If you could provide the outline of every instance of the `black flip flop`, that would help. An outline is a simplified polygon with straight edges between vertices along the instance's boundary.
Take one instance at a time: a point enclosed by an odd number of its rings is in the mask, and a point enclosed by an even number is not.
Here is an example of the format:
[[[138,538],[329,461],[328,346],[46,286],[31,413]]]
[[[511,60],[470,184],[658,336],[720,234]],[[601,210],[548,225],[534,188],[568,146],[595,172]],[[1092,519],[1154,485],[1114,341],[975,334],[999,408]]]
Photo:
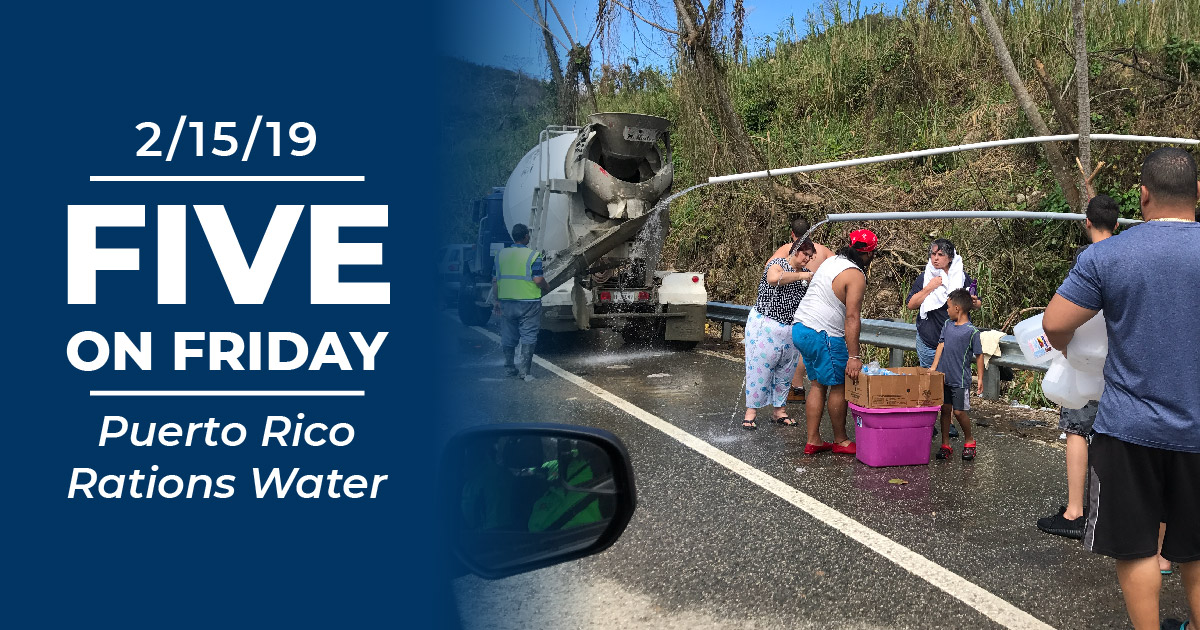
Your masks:
[[[756,430],[757,426],[755,420],[744,420],[742,424],[742,428],[748,430]]]
[[[776,417],[775,416],[774,421],[785,426],[792,426],[790,427],[798,426],[798,421],[789,417],[785,415],[786,416]]]

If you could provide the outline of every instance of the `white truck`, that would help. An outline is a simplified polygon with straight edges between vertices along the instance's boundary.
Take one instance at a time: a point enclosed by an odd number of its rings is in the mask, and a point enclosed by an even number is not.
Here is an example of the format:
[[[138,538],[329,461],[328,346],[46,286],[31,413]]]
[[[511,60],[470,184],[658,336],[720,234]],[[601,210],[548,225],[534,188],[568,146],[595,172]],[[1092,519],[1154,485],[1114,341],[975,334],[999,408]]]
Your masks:
[[[544,276],[551,290],[543,296],[543,329],[554,331],[584,330],[595,327],[615,327],[629,341],[664,340],[677,347],[691,348],[704,336],[707,296],[702,272],[656,271],[669,225],[667,203],[657,204],[670,190],[673,176],[668,121],[654,116],[626,113],[594,113],[584,127],[554,126],[541,132],[538,144],[521,159],[504,186],[476,203],[475,214],[480,227],[475,258],[467,264],[459,302],[459,316],[465,325],[485,325],[492,311],[488,299],[496,252],[511,242],[510,229],[519,222],[531,228],[530,247],[543,252]]]

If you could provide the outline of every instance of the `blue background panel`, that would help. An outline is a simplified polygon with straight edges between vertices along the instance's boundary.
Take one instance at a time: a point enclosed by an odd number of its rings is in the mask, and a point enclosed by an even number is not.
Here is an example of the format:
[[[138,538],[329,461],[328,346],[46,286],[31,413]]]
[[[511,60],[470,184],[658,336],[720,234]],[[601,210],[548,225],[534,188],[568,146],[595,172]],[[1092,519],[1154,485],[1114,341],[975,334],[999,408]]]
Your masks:
[[[443,624],[452,605],[442,571],[432,502],[438,406],[436,356],[427,331],[432,313],[434,219],[419,208],[437,206],[437,164],[424,152],[438,141],[423,87],[430,84],[431,16],[416,6],[282,3],[250,6],[207,3],[113,7],[102,5],[5,9],[4,257],[7,284],[3,434],[6,603],[0,624],[9,627],[427,627]],[[311,305],[309,299],[309,221],[312,204],[376,204],[389,206],[388,228],[342,228],[341,241],[383,243],[383,265],[342,268],[342,282],[390,282],[392,299],[388,305]],[[172,369],[175,331],[287,331],[303,334],[313,352],[323,332],[336,331],[345,344],[355,370],[210,371],[205,361],[192,360],[186,372]],[[191,205],[224,204],[245,255],[253,256],[277,204],[306,205],[263,305],[234,305]],[[100,228],[98,246],[140,249],[140,271],[100,271],[95,305],[67,305],[67,206],[75,204],[146,205],[145,228]],[[89,467],[102,474],[151,473],[236,475],[234,496],[226,499],[67,499],[72,468]],[[255,499],[252,469],[389,476],[376,499]],[[240,422],[249,432],[241,446],[133,446],[126,437],[98,446],[105,414],[143,423]],[[84,330],[153,333],[153,369],[79,371],[68,363],[65,351],[71,335]],[[156,304],[157,205],[187,204],[187,304]],[[356,439],[346,446],[259,446],[267,414],[354,425]],[[356,398],[103,398],[87,392],[108,389],[349,389],[367,392]],[[361,183],[90,183],[92,175],[364,175]],[[282,157],[272,157],[270,129],[260,128],[249,161],[209,154],[215,121],[232,121],[241,150],[257,115],[282,124]],[[180,116],[205,123],[206,156],[194,156],[194,130],[185,127],[172,160],[134,155],[150,135],[135,125],[154,120],[163,130],[155,149],[166,151]],[[348,334],[389,331],[372,371],[364,371]],[[306,157],[291,156],[287,128],[301,120],[317,131],[316,148]]]

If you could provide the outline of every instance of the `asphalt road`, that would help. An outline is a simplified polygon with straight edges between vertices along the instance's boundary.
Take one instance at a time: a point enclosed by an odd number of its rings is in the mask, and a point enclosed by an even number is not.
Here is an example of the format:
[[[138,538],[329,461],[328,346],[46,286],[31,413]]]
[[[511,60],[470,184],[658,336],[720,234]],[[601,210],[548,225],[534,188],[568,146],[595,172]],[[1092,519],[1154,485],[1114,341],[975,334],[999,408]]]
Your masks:
[[[743,364],[706,351],[684,352],[627,346],[611,331],[591,331],[570,342],[542,342],[538,356],[562,371],[629,403],[620,407],[539,364],[532,384],[504,377],[497,342],[479,330],[447,320],[441,324],[452,369],[449,376],[463,395],[455,401],[447,429],[492,422],[557,422],[597,427],[616,433],[628,447],[635,470],[640,503],[628,529],[611,549],[587,558],[492,582],[469,576],[456,580],[455,591],[465,628],[1129,628],[1111,560],[1085,552],[1077,541],[1041,534],[1033,523],[1066,501],[1064,451],[1038,441],[978,428],[979,458],[970,462],[951,461],[913,467],[871,468],[846,455],[803,456],[804,430],[761,421],[756,432],[741,429]],[[1166,616],[1183,616],[1186,606],[1178,573],[1165,578],[1161,607]],[[698,448],[679,441],[679,429],[702,441]]]

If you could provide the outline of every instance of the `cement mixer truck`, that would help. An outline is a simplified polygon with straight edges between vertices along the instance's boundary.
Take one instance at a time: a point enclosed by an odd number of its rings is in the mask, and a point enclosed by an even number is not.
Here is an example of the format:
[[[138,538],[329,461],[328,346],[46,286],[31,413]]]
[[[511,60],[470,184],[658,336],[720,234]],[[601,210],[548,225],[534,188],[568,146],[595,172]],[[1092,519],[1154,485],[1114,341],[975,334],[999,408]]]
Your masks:
[[[541,131],[538,144],[521,159],[503,187],[496,187],[489,196],[476,202],[474,212],[479,229],[473,260],[466,261],[458,306],[460,320],[467,325],[485,325],[493,311],[489,299],[495,254],[511,242],[511,227],[520,222],[531,229],[530,247],[544,254],[544,276],[550,288],[544,296],[542,329],[557,332],[603,327],[617,328],[627,341],[664,340],[677,347],[691,348],[704,336],[707,296],[702,273],[657,270],[670,219],[665,203],[655,207],[672,186],[673,172],[668,122],[660,117],[628,113],[600,113],[590,116],[586,126],[553,126]]]

